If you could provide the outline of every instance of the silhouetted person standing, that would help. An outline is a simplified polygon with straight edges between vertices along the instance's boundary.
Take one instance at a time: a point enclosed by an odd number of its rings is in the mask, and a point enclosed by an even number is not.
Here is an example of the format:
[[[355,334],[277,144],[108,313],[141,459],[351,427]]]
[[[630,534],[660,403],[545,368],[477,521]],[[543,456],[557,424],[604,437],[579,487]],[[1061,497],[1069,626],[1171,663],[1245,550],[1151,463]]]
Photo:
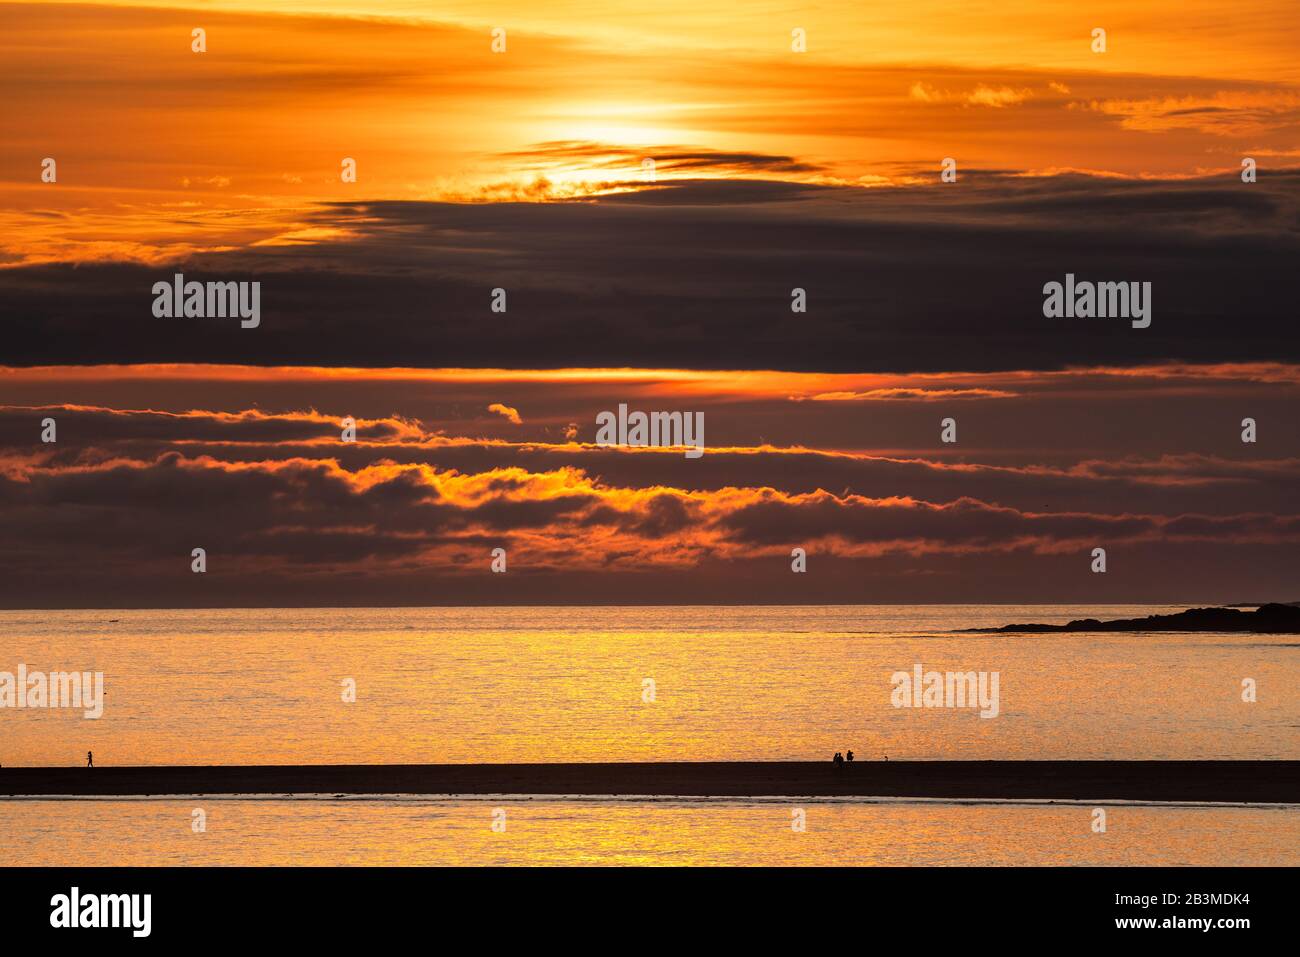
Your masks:
[[[90,750],[87,753],[87,767],[92,769],[93,765],[93,754]]]
[[[854,756],[853,752],[850,749],[846,754],[845,759],[847,763],[853,762]]]

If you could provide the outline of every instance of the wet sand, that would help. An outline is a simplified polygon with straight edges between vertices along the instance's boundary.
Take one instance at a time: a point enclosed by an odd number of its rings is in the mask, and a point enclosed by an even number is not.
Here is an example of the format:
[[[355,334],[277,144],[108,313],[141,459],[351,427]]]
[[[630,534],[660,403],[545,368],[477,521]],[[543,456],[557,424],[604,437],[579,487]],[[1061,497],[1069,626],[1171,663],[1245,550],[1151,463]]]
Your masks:
[[[141,796],[239,794],[477,794],[703,796],[732,797],[777,796],[935,798],[1300,803],[1300,761],[924,761],[858,762],[838,767],[826,762],[718,762],[428,765],[215,766],[28,768],[0,768],[0,796]]]

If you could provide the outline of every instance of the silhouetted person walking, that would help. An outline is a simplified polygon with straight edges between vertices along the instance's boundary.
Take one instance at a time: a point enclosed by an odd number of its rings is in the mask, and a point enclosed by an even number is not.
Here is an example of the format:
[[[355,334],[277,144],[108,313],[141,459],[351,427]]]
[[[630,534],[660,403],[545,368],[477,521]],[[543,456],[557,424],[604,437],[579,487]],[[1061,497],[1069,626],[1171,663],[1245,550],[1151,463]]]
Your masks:
[[[93,754],[90,750],[87,753],[87,767],[92,769],[93,765]]]

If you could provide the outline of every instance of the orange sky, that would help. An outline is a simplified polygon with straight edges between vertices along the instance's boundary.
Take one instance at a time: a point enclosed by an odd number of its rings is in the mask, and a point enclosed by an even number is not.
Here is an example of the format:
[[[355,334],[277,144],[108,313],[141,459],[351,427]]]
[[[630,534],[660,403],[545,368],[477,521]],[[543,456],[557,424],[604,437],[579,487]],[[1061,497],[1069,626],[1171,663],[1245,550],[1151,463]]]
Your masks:
[[[303,210],[316,201],[370,199],[557,199],[643,184],[642,160],[656,159],[656,176],[764,177],[870,186],[933,177],[943,156],[957,158],[959,169],[1088,170],[1132,176],[1180,176],[1234,168],[1249,154],[1266,166],[1294,165],[1300,154],[1300,68],[1294,55],[1300,8],[1285,0],[1237,3],[1103,2],[1069,13],[1058,4],[1013,2],[991,7],[929,0],[901,5],[758,3],[737,14],[694,3],[449,3],[436,9],[410,2],[234,2],[202,5],[0,4],[0,83],[6,91],[6,136],[0,151],[0,261],[127,259],[150,261],[254,243],[314,243],[342,237],[342,231],[307,224]],[[39,181],[44,157],[58,161],[58,184]],[[342,158],[357,159],[358,182],[340,182]],[[207,30],[207,53],[190,52],[190,30]],[[492,28],[506,29],[506,53],[490,51]],[[1094,27],[1107,29],[1107,52],[1091,52]],[[807,53],[791,52],[793,29],[806,30]]]
[[[1300,7],[1291,0],[1061,3],[786,3],[454,2],[441,5],[315,1],[182,5],[0,4],[0,312],[7,320],[0,368],[0,605],[154,603],[160,582],[179,604],[329,603],[341,588],[370,604],[499,600],[478,559],[503,543],[520,571],[511,601],[585,600],[597,571],[607,600],[746,601],[771,593],[792,601],[1291,600],[1300,533],[1295,494],[1300,459],[1294,314],[1300,139]],[[1155,285],[1152,328],[1047,319],[1038,290],[1073,273]],[[178,272],[266,282],[258,326],[155,315],[148,290]],[[706,415],[706,456],[596,445],[596,417],[623,404]],[[215,543],[217,592],[204,592],[174,560],[197,540]],[[1100,541],[1114,548],[1120,570],[1101,589],[1079,556]],[[793,546],[816,555],[818,575],[788,592]],[[938,183],[942,158],[957,160],[958,187]],[[939,440],[941,419],[960,421],[960,441]],[[1237,175],[1244,155],[1260,163],[1257,183]],[[345,416],[360,426],[356,444],[339,440]],[[1259,422],[1259,442],[1243,441],[1244,418]],[[489,307],[499,287],[510,292],[509,311]],[[191,52],[193,29],[206,30],[206,53]],[[356,183],[339,177],[343,159],[356,159]],[[1106,52],[1091,51],[1093,29],[1107,30]],[[57,443],[41,438],[45,418],[58,420]],[[41,181],[44,158],[57,161],[57,181]]]

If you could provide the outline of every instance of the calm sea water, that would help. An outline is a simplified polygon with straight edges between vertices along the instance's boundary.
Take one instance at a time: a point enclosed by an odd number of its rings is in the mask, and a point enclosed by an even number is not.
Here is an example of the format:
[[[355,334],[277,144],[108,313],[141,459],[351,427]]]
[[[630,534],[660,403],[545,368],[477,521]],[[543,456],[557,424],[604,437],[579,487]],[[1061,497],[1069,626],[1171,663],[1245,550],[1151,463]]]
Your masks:
[[[1054,805],[686,801],[640,802],[356,800],[200,800],[185,801],[0,801],[0,864],[69,865],[810,865],[1300,865],[1300,813],[1298,809],[1108,806],[1107,833],[1093,833],[1091,807]],[[806,831],[792,831],[792,809],[805,811]],[[197,834],[192,827],[194,809],[204,810],[206,830]],[[493,811],[504,810],[505,831],[492,830]]]
[[[378,763],[637,760],[818,759],[851,747],[862,759],[878,758],[1300,758],[1300,639],[1295,636],[1115,634],[1014,636],[953,634],[956,629],[1025,620],[1063,621],[1082,616],[1127,617],[1168,610],[1143,607],[835,606],[827,607],[511,608],[0,612],[0,669],[104,671],[106,710],[97,722],[57,710],[0,710],[0,764],[75,765],[92,749],[99,764]],[[893,708],[890,675],[918,663],[927,670],[1000,671],[1000,715],[990,720],[966,710]],[[1249,676],[1258,684],[1257,703],[1241,701],[1241,681]],[[356,680],[356,703],[343,701],[343,680]],[[642,701],[646,678],[654,682],[654,703]]]
[[[821,607],[511,608],[0,612],[0,669],[103,671],[106,685],[105,713],[97,722],[60,710],[0,710],[0,764],[77,765],[93,749],[97,764],[376,763],[636,760],[819,759],[851,747],[861,758],[1300,758],[1300,643],[1293,636],[1116,634],[1011,636],[955,634],[958,629],[1030,620],[1060,622],[1079,617],[1131,617],[1179,609],[1147,606],[833,606]],[[848,802],[810,804],[807,833],[790,831],[790,802],[507,802],[509,825],[503,835],[489,828],[491,805],[478,801],[204,801],[210,829],[199,835],[189,829],[193,801],[0,801],[0,846],[30,862],[357,863],[1051,863],[1297,863],[1297,809],[1129,807],[1114,810],[1107,835],[1092,834],[1089,808],[1039,805]],[[927,670],[999,671],[1000,714],[987,720],[971,709],[895,709],[890,675],[919,663]],[[1242,702],[1242,679],[1255,680],[1258,701]],[[356,702],[343,701],[344,681],[356,681]]]

